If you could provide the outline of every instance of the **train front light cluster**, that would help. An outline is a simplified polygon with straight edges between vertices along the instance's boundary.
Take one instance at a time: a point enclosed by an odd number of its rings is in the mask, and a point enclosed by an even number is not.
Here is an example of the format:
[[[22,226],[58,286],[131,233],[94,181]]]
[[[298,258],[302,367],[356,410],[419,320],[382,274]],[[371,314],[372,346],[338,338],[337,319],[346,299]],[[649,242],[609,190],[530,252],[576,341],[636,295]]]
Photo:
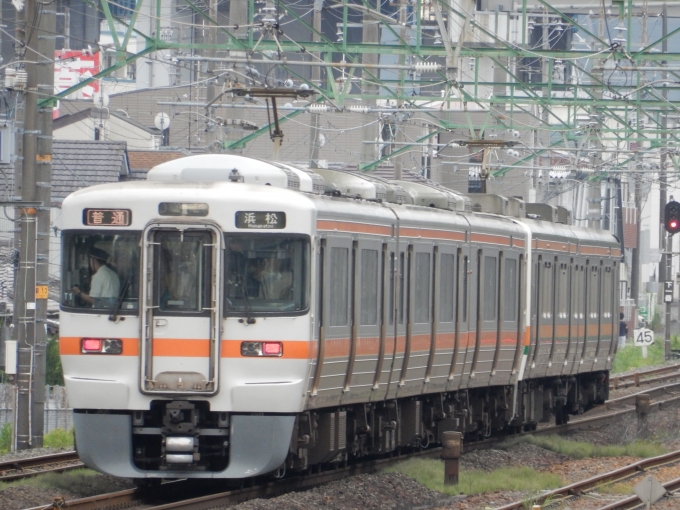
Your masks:
[[[81,352],[84,354],[114,354],[112,355],[122,354],[122,340],[118,339],[102,338],[83,338],[81,341]]]
[[[260,356],[280,357],[283,353],[283,346],[281,342],[241,342],[241,355],[249,357]]]

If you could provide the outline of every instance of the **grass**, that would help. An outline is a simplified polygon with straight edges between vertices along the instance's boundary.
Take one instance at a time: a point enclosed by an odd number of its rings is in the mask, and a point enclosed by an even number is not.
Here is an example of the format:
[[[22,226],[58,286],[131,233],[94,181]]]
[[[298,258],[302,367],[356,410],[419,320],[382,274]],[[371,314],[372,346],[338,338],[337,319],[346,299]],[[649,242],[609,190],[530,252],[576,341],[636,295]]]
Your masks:
[[[57,428],[44,435],[43,442],[44,447],[57,448],[74,448],[74,429],[67,431],[65,429]],[[10,451],[13,438],[12,437],[12,427],[10,423],[5,423],[0,430],[0,454],[8,453]]]
[[[387,470],[390,472],[397,472],[407,475],[429,488],[447,494],[456,495],[462,493],[469,495],[495,491],[520,491],[531,494],[538,494],[542,491],[553,489],[564,485],[564,481],[559,475],[538,471],[525,467],[504,467],[489,472],[481,471],[461,471],[459,484],[452,486],[443,485],[444,473],[444,465],[442,461],[427,459],[412,459]],[[528,443],[576,459],[603,457],[625,456],[646,458],[661,455],[667,451],[662,447],[651,442],[636,442],[625,445],[613,445],[601,446],[568,440],[558,436],[548,436],[542,437],[526,436],[507,440],[498,447],[504,450],[521,443]],[[612,487],[612,491],[622,490],[627,494],[628,488]]]
[[[461,471],[458,485],[450,486],[445,486],[443,482],[444,476],[444,465],[442,461],[427,459],[412,459],[387,470],[393,472],[403,473],[429,488],[445,494],[456,495],[463,493],[470,495],[499,490],[512,490],[536,492],[560,487],[563,483],[562,478],[558,475],[539,472],[525,467],[514,467],[502,468],[489,473],[482,471]]]
[[[502,449],[508,449],[518,444],[525,443],[530,444],[576,459],[624,456],[646,458],[658,456],[668,452],[662,446],[648,441],[636,441],[632,443],[620,445],[595,445],[584,442],[572,441],[559,436],[552,435],[550,436],[527,436],[509,439],[498,447]]]
[[[11,482],[0,483],[0,491],[13,486],[31,486],[41,488],[63,490],[85,497],[121,490],[120,488],[111,482],[108,478],[100,477],[98,473],[89,469],[83,468],[61,473],[49,473]]]
[[[648,349],[648,358],[642,358],[642,349],[629,343],[622,349],[617,352],[613,363],[612,374],[620,373],[647,366],[663,364],[665,361],[665,349],[663,337],[657,335],[653,344]],[[671,349],[680,349],[680,337],[676,335],[671,337]]]

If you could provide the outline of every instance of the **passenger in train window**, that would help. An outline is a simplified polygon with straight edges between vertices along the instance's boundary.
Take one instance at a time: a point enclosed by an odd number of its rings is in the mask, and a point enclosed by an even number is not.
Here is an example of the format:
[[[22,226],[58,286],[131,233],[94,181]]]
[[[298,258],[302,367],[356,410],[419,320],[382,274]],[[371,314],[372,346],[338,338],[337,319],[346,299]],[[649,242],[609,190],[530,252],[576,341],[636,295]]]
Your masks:
[[[97,307],[113,307],[120,291],[120,281],[115,271],[108,267],[106,263],[109,258],[109,254],[102,249],[94,247],[90,249],[89,258],[89,262],[90,268],[93,274],[89,294],[81,290],[78,286],[74,286],[71,290],[73,294],[92,306]]]

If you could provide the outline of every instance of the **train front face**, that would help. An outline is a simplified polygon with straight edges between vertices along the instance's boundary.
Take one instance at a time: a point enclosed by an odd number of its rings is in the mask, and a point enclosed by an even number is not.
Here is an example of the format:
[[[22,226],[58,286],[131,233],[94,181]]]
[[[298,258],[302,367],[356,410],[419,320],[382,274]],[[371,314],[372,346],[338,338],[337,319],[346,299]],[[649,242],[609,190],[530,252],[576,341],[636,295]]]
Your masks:
[[[295,414],[303,410],[311,358],[315,353],[311,333],[311,230],[315,222],[315,210],[305,195],[286,190],[240,183],[167,183],[139,182],[98,186],[76,192],[63,202],[61,326],[60,349],[69,403],[73,407],[78,455],[89,467],[117,476],[137,478],[242,478],[270,472],[282,466],[289,449]]]

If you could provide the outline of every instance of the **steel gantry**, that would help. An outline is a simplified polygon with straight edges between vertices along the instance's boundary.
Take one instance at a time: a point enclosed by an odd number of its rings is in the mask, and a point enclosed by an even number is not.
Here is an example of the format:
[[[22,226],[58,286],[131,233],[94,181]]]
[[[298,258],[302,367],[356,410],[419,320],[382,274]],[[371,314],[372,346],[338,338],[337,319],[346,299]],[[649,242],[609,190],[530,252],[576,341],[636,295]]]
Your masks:
[[[366,114],[379,120],[378,126],[390,125],[392,139],[383,142],[435,141],[447,130],[472,139],[488,138],[492,131],[500,138],[514,136],[524,143],[518,150],[499,158],[492,175],[503,176],[514,168],[546,166],[542,154],[559,152],[566,165],[598,172],[625,168],[632,157],[658,159],[662,151],[677,168],[675,119],[679,118],[676,100],[680,97],[680,7],[674,2],[620,0],[571,0],[566,4],[536,0],[325,0],[222,2],[199,3],[188,0],[139,0],[129,4],[104,0],[91,4],[103,15],[113,40],[105,50],[116,55],[108,68],[41,103],[45,107],[89,84],[126,68],[142,57],[166,54],[181,69],[191,70],[179,82],[213,81],[197,104],[206,104],[204,119],[214,136],[217,150],[239,149],[269,130],[266,126],[247,133],[219,133],[220,122],[228,118],[236,103],[229,96],[214,100],[225,86],[300,87],[316,91],[314,102],[292,111],[282,109],[281,124],[308,111],[318,116],[357,113],[357,125],[366,124]],[[374,157],[357,162],[360,167],[369,170],[406,152],[410,149],[392,144],[387,150],[376,151]],[[432,125],[429,133],[408,133],[407,124]],[[175,35],[186,29],[193,31],[189,41]],[[144,43],[129,51],[133,35]],[[443,156],[456,145],[452,143],[436,155]],[[237,105],[244,109],[251,107],[245,99]],[[601,157],[592,158],[593,151],[601,151]]]

